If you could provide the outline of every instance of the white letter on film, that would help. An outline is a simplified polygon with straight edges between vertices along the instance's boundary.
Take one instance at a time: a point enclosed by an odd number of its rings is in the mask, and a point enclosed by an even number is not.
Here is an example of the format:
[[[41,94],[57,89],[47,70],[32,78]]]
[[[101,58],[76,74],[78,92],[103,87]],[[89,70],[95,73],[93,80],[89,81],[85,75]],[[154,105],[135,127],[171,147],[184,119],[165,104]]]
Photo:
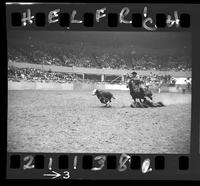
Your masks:
[[[58,19],[54,19],[53,21],[53,18],[58,17],[58,11],[59,13],[60,9],[55,9],[57,10],[50,11],[48,15],[48,21],[49,23],[53,23],[58,22]]]
[[[31,24],[33,23],[33,20],[31,20],[35,17],[33,16],[31,16],[31,10],[29,9],[27,9],[27,13],[25,12],[23,12],[22,18],[21,22],[22,20],[22,25],[25,26],[27,25],[27,21],[30,25]]]
[[[103,8],[101,9],[96,10],[96,21],[99,22],[99,19],[104,17],[107,15],[105,14],[104,13],[106,9],[107,8]]]
[[[80,20],[75,20],[75,15],[76,17],[77,12],[78,11],[74,10],[73,9],[71,19],[71,23],[82,23],[84,21]]]
[[[167,18],[166,22],[168,27],[172,27],[175,23],[176,27],[180,27],[179,26],[180,21],[178,17],[178,13],[179,12],[175,11],[174,12],[175,21],[174,19],[173,21],[170,15],[167,16]]]
[[[130,11],[128,7],[125,7],[121,10],[119,20],[120,23],[131,24],[132,22],[133,21],[128,21],[123,18],[128,15]]]

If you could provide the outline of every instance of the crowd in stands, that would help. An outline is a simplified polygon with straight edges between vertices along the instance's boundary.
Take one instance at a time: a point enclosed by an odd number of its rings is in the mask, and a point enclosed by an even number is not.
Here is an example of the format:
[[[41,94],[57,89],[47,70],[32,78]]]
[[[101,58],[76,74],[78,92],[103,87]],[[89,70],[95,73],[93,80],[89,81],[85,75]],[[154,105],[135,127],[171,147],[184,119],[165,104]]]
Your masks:
[[[150,74],[149,76],[140,76],[141,83],[142,82],[143,82],[147,85],[151,85],[160,86],[161,84],[163,85],[170,86],[174,86],[176,82],[175,78],[173,76],[169,75],[159,75],[151,73]]]
[[[63,46],[59,44],[51,43],[43,43],[39,41],[30,41],[30,43],[20,41],[20,45],[18,42],[15,46],[8,46],[8,61],[12,63],[18,62],[23,63],[30,63],[44,65],[51,65],[73,67],[73,66],[78,67],[93,68],[108,69],[141,70],[146,70],[187,71],[187,70],[191,71],[191,61],[190,57],[186,54],[180,55],[181,54],[173,55],[168,53],[160,55],[156,54],[138,53],[131,54],[127,49],[115,49],[99,48],[94,46],[90,46],[85,44],[78,44]],[[9,67],[8,72],[8,80],[16,81],[20,81],[24,80],[29,81],[43,81],[47,82],[51,81],[58,82],[71,82],[75,80],[83,81],[81,76],[74,74],[59,72],[43,71],[45,70],[30,68],[19,68]],[[148,75],[150,76],[141,76],[141,80],[148,84],[160,84],[160,82],[170,85],[171,84],[175,84],[175,80],[169,75],[162,76],[153,74]],[[85,78],[85,80],[90,82],[94,81],[96,82],[101,80],[89,79]],[[120,83],[120,79],[117,79],[118,83]],[[114,80],[113,83],[117,83]]]
[[[146,54],[136,53],[132,55],[128,49],[124,50],[120,49],[104,49],[86,45],[84,46],[78,45],[78,44],[70,46],[63,46],[58,44],[42,43],[34,41],[29,42],[31,43],[25,43],[22,45],[21,43],[19,47],[8,47],[8,59],[12,62],[24,62],[29,63],[49,65],[70,66],[82,67],[91,68],[100,68],[123,69],[148,70],[171,70],[180,71],[191,70],[191,58],[187,55],[182,55],[174,54],[176,55],[168,54],[159,55],[157,54]]]
[[[41,70],[43,69],[25,68],[17,68],[9,65],[8,70],[8,81],[18,81],[45,82],[54,82],[63,83],[75,81],[81,81],[93,83],[96,82],[100,82],[100,77],[99,80],[93,78],[87,79],[89,78],[82,79],[81,75],[62,72],[52,72],[51,70],[47,71]],[[168,75],[158,75],[151,73],[147,76],[140,76],[140,80],[147,85],[156,86],[164,85],[171,86],[175,85],[175,80],[172,76]],[[125,83],[120,81],[120,79],[119,79],[115,81],[110,80],[109,82],[108,80],[105,82],[116,83]],[[127,80],[128,76],[128,74],[126,78]]]
[[[159,87],[164,86],[168,87],[171,86],[175,86],[176,84],[176,80],[173,76],[169,75],[160,75],[151,73],[148,75],[137,75],[137,78],[139,78],[141,83],[146,86],[154,88],[152,87]],[[130,77],[127,73],[127,82],[129,81],[129,77]]]
[[[12,67],[8,67],[8,81],[23,81],[23,80],[27,81],[31,81],[48,82],[57,82],[61,83],[70,82],[77,79],[79,78],[74,74],[70,74],[62,72],[52,72],[51,70],[47,71],[39,70],[41,69],[27,68],[18,68],[14,67],[10,66]]]
[[[64,55],[62,60],[59,58],[43,52],[39,51],[35,51],[31,52],[31,55],[22,54],[22,53],[13,51],[12,54],[8,52],[8,59],[12,62],[22,62],[47,65],[68,66],[72,66],[90,68],[98,68],[119,69],[124,69],[145,70],[166,70],[180,71],[191,70],[191,66],[190,64],[182,63],[176,63],[172,64],[170,61],[170,65],[167,66],[168,62],[161,64],[156,63],[158,62],[153,62],[151,61],[152,57],[150,56],[146,56],[145,58],[141,56],[137,57],[140,59],[135,58],[131,59],[133,60],[131,67],[127,64],[126,60],[117,55],[112,56],[108,55],[96,56],[95,59],[87,56],[81,56],[71,55],[69,58]],[[156,61],[162,61],[160,60],[158,55]]]

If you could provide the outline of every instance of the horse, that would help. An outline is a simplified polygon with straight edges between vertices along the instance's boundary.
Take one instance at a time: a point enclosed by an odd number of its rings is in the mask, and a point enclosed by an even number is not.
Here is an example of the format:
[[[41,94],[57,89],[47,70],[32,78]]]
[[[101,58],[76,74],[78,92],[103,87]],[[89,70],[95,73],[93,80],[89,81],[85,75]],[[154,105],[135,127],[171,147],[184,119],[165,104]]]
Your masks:
[[[135,102],[136,104],[136,99],[140,99],[139,100],[141,104],[143,99],[143,103],[146,99],[146,97],[150,98],[150,100],[153,100],[152,96],[152,92],[146,87],[143,88],[139,85],[141,85],[141,81],[139,80],[130,80],[128,83],[127,88],[131,89],[130,90],[130,94]]]

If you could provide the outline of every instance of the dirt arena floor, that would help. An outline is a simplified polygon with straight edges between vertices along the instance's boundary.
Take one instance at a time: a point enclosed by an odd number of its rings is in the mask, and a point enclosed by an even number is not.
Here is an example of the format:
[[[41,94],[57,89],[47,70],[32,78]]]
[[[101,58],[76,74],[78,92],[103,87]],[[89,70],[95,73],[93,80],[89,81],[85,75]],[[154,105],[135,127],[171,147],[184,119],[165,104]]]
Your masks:
[[[111,91],[117,99],[112,101],[112,107],[106,108],[100,103],[96,96],[92,96],[91,91],[83,91],[79,92],[71,91],[65,91],[25,90],[23,91],[20,90],[16,91],[8,91],[8,146],[7,148],[8,152],[36,152],[93,153],[190,153],[191,112],[191,94],[169,93],[154,94],[154,101],[161,101],[167,106],[154,108],[130,108],[132,101],[128,91]]]

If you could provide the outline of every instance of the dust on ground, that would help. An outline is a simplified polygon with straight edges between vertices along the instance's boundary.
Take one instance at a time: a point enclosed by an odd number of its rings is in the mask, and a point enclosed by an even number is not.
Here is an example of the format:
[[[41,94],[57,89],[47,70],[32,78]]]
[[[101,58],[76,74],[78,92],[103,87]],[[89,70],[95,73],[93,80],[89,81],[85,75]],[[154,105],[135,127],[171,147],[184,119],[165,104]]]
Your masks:
[[[90,91],[69,91],[19,90],[17,91],[8,91],[8,144],[7,148],[8,152],[37,152],[92,153],[190,153],[191,112],[191,94],[168,93],[154,94],[154,101],[163,101],[166,107],[148,108],[130,108],[132,101],[128,91],[111,91],[117,99],[112,101],[112,107],[108,108],[104,107],[95,96],[92,96]]]

